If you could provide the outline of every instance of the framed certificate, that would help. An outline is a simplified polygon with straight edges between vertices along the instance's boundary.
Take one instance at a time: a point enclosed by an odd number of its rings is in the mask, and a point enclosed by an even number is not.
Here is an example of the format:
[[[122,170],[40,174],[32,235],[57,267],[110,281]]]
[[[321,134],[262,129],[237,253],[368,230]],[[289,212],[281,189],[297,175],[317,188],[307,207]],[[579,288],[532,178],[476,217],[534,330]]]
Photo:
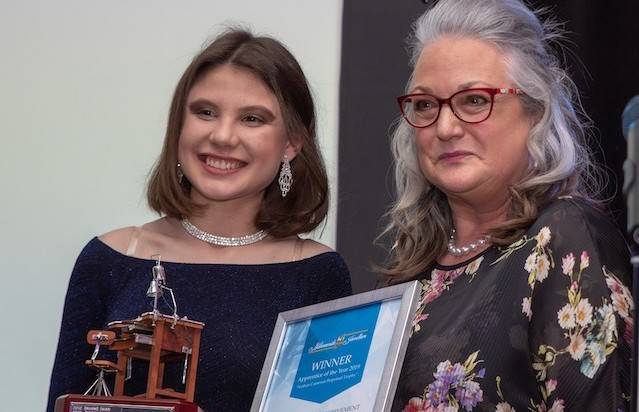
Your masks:
[[[414,281],[280,313],[278,317],[252,405],[251,412],[296,412],[389,411],[396,387],[421,289],[419,282]]]

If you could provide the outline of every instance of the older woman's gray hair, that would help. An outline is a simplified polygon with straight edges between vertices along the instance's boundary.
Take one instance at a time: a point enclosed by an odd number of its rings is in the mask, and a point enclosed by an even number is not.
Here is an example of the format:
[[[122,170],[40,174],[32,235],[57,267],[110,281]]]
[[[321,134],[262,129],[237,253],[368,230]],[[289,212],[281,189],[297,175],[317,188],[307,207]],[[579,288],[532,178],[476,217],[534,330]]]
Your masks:
[[[491,232],[492,243],[509,244],[520,236],[537,217],[539,206],[559,196],[573,195],[592,201],[599,192],[597,168],[593,164],[585,140],[588,121],[583,112],[576,89],[552,47],[552,43],[562,39],[559,24],[549,19],[543,22],[519,0],[441,0],[416,20],[411,41],[411,65],[414,66],[424,47],[446,35],[467,37],[488,42],[497,47],[504,55],[507,71],[515,86],[523,90],[522,102],[526,113],[536,120],[528,139],[529,164],[525,177],[510,189],[512,197],[507,221]],[[381,271],[395,281],[411,278],[433,263],[445,250],[452,228],[452,220],[445,194],[425,180],[419,166],[415,143],[415,129],[400,119],[392,139],[397,196],[396,202],[389,213],[390,222],[380,238],[390,238],[394,242],[387,267]],[[407,88],[411,88],[412,78]]]

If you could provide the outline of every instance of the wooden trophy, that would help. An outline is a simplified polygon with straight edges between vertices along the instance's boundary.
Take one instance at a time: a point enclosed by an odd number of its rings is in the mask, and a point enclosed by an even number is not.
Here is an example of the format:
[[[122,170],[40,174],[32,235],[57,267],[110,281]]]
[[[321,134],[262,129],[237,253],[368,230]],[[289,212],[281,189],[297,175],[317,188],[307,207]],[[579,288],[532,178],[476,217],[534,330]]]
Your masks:
[[[201,334],[204,323],[177,317],[175,300],[171,289],[166,288],[164,271],[158,258],[157,264],[153,268],[153,280],[146,295],[154,298],[154,310],[131,320],[115,321],[108,324],[106,330],[90,330],[87,335],[87,342],[95,347],[92,357],[84,363],[98,372],[97,378],[83,395],[63,395],[56,400],[55,412],[195,412],[202,411],[194,402],[195,387]],[[129,378],[133,359],[148,361],[148,374],[145,392],[134,396],[124,396],[125,381]],[[182,382],[184,386],[184,392],[163,386],[165,366],[170,363],[178,363],[182,365]],[[173,302],[174,315],[164,315],[157,310],[158,298],[164,290],[169,291]],[[117,352],[117,363],[97,358],[102,346]],[[115,383],[113,393],[109,390],[106,380],[107,375],[115,375]]]

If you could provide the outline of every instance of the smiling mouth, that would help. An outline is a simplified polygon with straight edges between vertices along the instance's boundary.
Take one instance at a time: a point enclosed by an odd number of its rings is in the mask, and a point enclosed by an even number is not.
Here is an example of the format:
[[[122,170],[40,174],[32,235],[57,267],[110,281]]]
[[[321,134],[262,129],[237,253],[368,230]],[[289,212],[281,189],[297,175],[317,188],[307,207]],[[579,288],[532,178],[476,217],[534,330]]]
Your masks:
[[[203,159],[205,163],[208,167],[224,171],[230,171],[238,169],[244,167],[247,163],[239,160],[218,158],[218,157],[207,156]]]

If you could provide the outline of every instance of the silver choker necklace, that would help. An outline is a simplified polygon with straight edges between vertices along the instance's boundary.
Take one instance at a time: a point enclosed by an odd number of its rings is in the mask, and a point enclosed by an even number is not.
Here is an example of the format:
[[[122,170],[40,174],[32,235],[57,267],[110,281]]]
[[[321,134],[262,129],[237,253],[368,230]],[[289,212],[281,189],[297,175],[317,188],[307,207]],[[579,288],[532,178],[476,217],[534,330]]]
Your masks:
[[[181,223],[187,233],[198,239],[213,245],[220,246],[244,246],[252,244],[262,240],[268,235],[263,229],[257,232],[252,234],[236,237],[227,237],[215,235],[201,230],[192,224],[187,218],[182,218]]]
[[[457,246],[455,244],[455,236],[456,230],[453,228],[450,236],[447,248],[449,253],[454,256],[458,257],[463,256],[480,248],[486,245],[489,241],[490,236],[485,235],[481,238],[473,242],[471,242],[465,245]]]

